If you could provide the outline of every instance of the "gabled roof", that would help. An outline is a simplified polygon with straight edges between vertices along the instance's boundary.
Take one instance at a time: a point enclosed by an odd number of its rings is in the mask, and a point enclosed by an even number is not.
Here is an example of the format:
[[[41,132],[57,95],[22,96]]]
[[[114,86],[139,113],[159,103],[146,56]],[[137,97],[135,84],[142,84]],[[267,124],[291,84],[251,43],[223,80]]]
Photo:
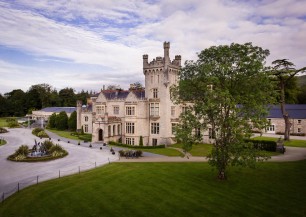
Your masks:
[[[75,111],[76,111],[76,107],[47,107],[40,110],[41,111],[46,112],[59,113],[63,111],[65,111],[67,113],[71,113]]]
[[[289,115],[289,118],[298,119],[306,119],[306,104],[287,104],[286,103],[285,108]],[[270,109],[269,113],[268,118],[283,118],[280,105],[275,105]]]

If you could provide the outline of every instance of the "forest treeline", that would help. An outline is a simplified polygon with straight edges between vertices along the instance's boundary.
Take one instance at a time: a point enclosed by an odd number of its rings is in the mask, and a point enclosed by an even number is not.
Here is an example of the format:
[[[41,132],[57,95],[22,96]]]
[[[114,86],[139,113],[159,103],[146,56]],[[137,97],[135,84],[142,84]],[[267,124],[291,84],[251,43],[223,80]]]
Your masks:
[[[12,117],[10,116],[20,117],[30,113],[34,110],[39,110],[46,107],[76,107],[76,100],[82,100],[85,104],[87,100],[94,93],[91,91],[87,91],[75,92],[73,88],[67,87],[58,91],[50,85],[45,83],[43,84],[39,84],[33,85],[25,92],[20,89],[16,89],[4,94],[0,94],[0,117]],[[285,91],[286,103],[291,104],[306,104],[306,76],[296,76],[288,83]],[[109,85],[106,89],[122,89],[117,85]],[[135,88],[144,88],[139,81],[134,84]]]
[[[76,100],[82,100],[85,104],[88,97],[94,93],[92,91],[83,91],[76,93],[73,88],[67,87],[58,91],[49,84],[38,84],[36,85],[32,85],[25,93],[23,90],[19,89],[12,90],[11,92],[0,94],[0,117],[13,117],[11,116],[20,117],[29,114],[34,110],[39,110],[46,107],[76,107]]]

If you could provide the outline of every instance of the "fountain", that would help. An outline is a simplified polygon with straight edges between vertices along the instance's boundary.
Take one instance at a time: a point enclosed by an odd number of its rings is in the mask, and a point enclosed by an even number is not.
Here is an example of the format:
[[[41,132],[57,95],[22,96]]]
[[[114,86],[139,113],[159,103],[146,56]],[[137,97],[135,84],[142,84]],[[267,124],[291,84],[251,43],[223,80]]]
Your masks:
[[[47,149],[44,143],[40,142],[37,142],[35,138],[35,143],[28,156],[29,157],[42,157],[48,155],[47,150]]]

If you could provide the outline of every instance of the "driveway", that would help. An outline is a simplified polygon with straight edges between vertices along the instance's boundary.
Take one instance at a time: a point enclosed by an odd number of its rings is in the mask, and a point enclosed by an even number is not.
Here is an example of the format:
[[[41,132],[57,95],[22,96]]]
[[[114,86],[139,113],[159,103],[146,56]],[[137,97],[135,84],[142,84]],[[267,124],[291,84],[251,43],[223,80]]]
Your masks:
[[[0,193],[2,197],[5,191],[5,198],[10,194],[15,192],[19,185],[20,189],[36,183],[38,178],[38,182],[39,182],[67,175],[94,168],[94,167],[99,166],[118,160],[118,155],[112,155],[109,150],[101,150],[96,146],[92,148],[80,146],[63,141],[59,141],[53,138],[52,139],[55,143],[59,144],[67,150],[69,154],[66,157],[46,162],[37,162],[33,163],[23,162],[14,162],[7,160],[8,156],[14,153],[19,146],[25,144],[32,148],[35,139],[39,142],[45,139],[40,139],[31,134],[31,129],[17,128],[9,129],[9,132],[4,134],[0,134],[0,137],[2,137],[7,141],[7,145],[0,146]]]

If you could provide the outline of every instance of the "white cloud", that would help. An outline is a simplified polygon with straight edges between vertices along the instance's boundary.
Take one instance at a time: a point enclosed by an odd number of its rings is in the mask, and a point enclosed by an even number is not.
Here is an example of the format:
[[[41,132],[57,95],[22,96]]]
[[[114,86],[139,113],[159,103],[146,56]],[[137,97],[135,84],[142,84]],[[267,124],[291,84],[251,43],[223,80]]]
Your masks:
[[[62,85],[61,81],[70,79],[66,86],[84,87],[83,85],[100,88],[103,83],[118,83],[122,86],[132,82],[143,80],[142,67],[142,54],[149,54],[150,59],[163,55],[162,41],[171,41],[170,54],[172,58],[177,54],[182,55],[183,60],[196,58],[196,53],[213,45],[251,42],[255,45],[260,46],[271,51],[268,62],[280,58],[287,58],[299,67],[305,66],[306,34],[305,1],[294,0],[273,1],[230,1],[218,0],[212,1],[190,0],[168,0],[149,3],[145,1],[134,0],[130,1],[94,0],[72,0],[68,1],[64,0],[16,0],[12,3],[5,3],[0,1],[0,28],[1,32],[0,45],[19,49],[47,63],[54,62],[69,62],[77,64],[98,65],[102,71],[92,71],[90,66],[87,71],[80,72],[74,68],[58,70],[63,74],[52,72],[51,68],[45,73],[53,73],[58,84]]]

